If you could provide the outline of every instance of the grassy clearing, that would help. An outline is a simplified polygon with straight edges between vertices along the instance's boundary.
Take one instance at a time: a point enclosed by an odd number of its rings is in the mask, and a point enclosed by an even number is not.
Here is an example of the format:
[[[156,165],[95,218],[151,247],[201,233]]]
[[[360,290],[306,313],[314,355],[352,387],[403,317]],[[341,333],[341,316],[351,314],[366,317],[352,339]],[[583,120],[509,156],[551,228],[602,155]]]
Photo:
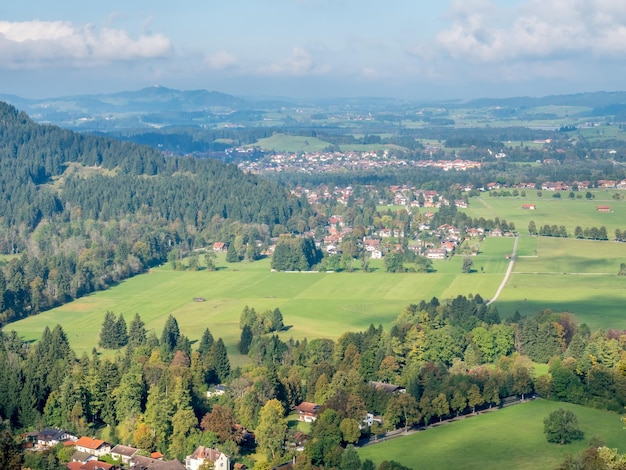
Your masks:
[[[530,402],[474,417],[368,447],[358,450],[361,460],[369,458],[377,465],[384,460],[395,460],[413,469],[457,469],[498,470],[503,469],[530,470],[555,468],[567,455],[578,453],[586,449],[590,438],[596,436],[603,438],[608,447],[617,448],[623,453],[626,449],[624,442],[624,432],[618,414],[573,405],[542,400]],[[558,407],[573,410],[585,435],[584,440],[563,446],[548,443],[543,433],[543,418]]]
[[[507,267],[503,252],[511,249],[513,239],[488,239],[483,246],[483,253],[474,259],[485,267],[483,273],[465,274],[461,272],[461,257],[433,263],[437,272],[424,274],[415,273],[397,274],[385,273],[380,260],[372,261],[373,273],[271,273],[269,259],[251,263],[226,264],[222,256],[217,261],[218,271],[180,272],[163,266],[125,281],[111,289],[93,294],[53,310],[9,325],[27,340],[38,340],[45,326],[62,325],[77,353],[89,352],[98,341],[100,326],[107,310],[123,313],[128,323],[136,312],[140,314],[147,327],[159,336],[169,313],[177,318],[181,331],[193,341],[199,340],[204,329],[208,326],[214,336],[223,338],[235,364],[246,360],[237,354],[236,347],[239,337],[239,316],[245,304],[259,311],[279,307],[289,328],[280,334],[284,339],[325,337],[335,339],[345,332],[365,330],[371,323],[388,327],[405,306],[435,296],[442,299],[478,293],[487,298],[494,294]],[[193,302],[196,297],[205,298],[205,302]]]
[[[294,136],[277,133],[270,137],[261,139],[256,143],[254,145],[266,150],[271,150],[285,152],[314,152],[321,151],[332,144],[321,140],[314,137]]]

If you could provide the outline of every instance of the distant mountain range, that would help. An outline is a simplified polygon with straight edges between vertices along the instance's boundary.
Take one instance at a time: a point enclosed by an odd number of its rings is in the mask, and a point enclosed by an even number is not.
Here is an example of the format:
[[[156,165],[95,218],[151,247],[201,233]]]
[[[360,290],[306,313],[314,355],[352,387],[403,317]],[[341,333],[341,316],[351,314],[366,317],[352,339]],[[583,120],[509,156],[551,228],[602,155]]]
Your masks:
[[[27,113],[34,121],[59,125],[70,129],[107,132],[111,130],[174,127],[212,127],[226,120],[232,124],[246,126],[264,121],[266,113],[275,113],[287,108],[301,107],[305,109],[318,109],[324,112],[397,113],[423,108],[504,108],[516,111],[545,106],[566,106],[585,107],[590,115],[614,114],[626,111],[626,92],[600,92],[534,97],[489,98],[472,100],[458,100],[423,102],[386,98],[353,98],[314,100],[298,100],[286,98],[243,98],[215,91],[199,90],[182,91],[161,86],[154,86],[138,90],[107,94],[80,95],[41,99],[28,99],[13,95],[0,95],[0,101],[4,101]]]

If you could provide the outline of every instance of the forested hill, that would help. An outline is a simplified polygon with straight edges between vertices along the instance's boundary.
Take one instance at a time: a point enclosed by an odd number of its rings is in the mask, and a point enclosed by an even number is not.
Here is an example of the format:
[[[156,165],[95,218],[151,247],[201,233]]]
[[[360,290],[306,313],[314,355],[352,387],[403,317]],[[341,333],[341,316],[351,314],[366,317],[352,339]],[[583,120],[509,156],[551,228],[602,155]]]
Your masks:
[[[308,215],[300,200],[291,198],[284,188],[240,171],[235,166],[209,159],[196,159],[188,157],[167,157],[151,148],[105,138],[79,134],[52,126],[36,124],[24,113],[0,101],[0,254],[21,254],[7,266],[0,282],[0,323],[45,309],[88,292],[106,287],[153,264],[165,261],[170,251],[184,252],[203,246],[216,239],[226,241],[237,236],[254,240],[277,231],[298,227],[305,228]]]

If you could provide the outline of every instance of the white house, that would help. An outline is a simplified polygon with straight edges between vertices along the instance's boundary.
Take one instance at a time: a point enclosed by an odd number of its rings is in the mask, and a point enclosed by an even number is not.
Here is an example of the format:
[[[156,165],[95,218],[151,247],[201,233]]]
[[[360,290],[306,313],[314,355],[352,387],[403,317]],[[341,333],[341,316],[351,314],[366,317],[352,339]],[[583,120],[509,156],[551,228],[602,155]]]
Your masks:
[[[199,446],[192,455],[186,457],[185,462],[185,468],[188,470],[197,470],[207,459],[213,462],[213,466],[214,470],[230,470],[230,458],[218,450],[209,448],[203,446]]]

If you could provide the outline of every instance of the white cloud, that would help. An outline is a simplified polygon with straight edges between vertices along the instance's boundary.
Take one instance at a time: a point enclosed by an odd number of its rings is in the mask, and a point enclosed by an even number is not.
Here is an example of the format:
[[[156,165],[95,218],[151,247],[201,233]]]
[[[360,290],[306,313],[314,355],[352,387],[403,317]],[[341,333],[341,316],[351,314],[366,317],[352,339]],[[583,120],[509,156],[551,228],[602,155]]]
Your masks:
[[[212,70],[220,71],[235,67],[238,63],[238,60],[231,54],[225,51],[221,51],[214,55],[207,58],[206,61],[207,66]]]
[[[569,58],[576,61],[583,55],[595,58],[626,57],[626,3],[609,0],[528,0],[515,9],[503,9],[488,1],[455,3],[446,18],[451,24],[436,36],[432,47],[454,59],[482,63],[505,63],[511,61],[539,61]],[[408,50],[416,55],[425,48],[422,44]]]
[[[320,75],[330,72],[330,66],[317,64],[306,50],[300,47],[294,47],[291,54],[287,59],[280,62],[275,62],[269,65],[260,68],[260,73],[264,75],[286,75],[291,76]]]
[[[170,40],[162,34],[143,34],[136,38],[132,37],[124,30],[105,27],[99,29],[90,24],[77,26],[70,22],[60,21],[35,21],[15,22],[0,21],[0,67],[12,69],[33,69],[52,66],[100,66],[117,62],[134,61],[164,57],[170,54],[172,47]]]

